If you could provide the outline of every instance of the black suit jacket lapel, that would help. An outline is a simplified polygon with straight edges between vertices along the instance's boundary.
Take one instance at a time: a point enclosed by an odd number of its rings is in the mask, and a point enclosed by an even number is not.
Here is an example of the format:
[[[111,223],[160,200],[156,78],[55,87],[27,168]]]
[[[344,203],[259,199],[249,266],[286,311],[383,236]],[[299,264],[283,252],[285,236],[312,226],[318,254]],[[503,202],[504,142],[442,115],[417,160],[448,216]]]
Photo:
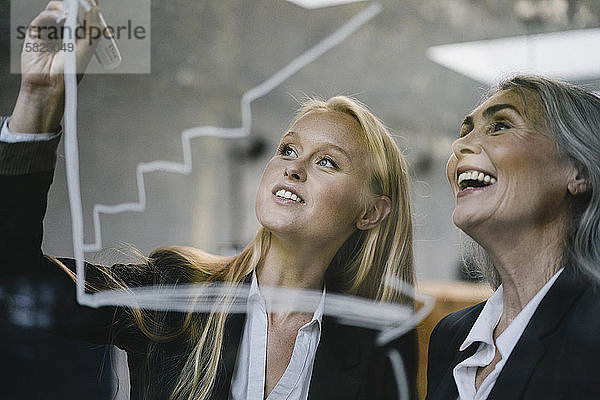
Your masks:
[[[453,370],[456,365],[473,355],[479,346],[479,343],[473,343],[466,350],[457,352],[453,361],[449,364],[449,368],[444,374],[442,379],[432,394],[428,394],[427,399],[431,400],[436,399],[456,399],[458,395],[457,387],[453,375]],[[456,347],[458,349],[464,340],[464,336],[463,339]],[[465,336],[468,334],[468,330]]]
[[[572,268],[566,267],[542,301],[529,322],[498,377],[488,399],[517,399],[522,397],[533,374],[547,350],[543,339],[556,330],[576,301],[588,286]]]
[[[211,397],[212,400],[224,400],[229,398],[230,389],[237,358],[247,314],[245,313],[233,313],[228,315],[225,323],[222,350],[222,359],[219,365],[219,369],[217,373],[217,379]],[[244,284],[250,284],[252,275],[250,274],[244,278]]]
[[[228,399],[234,370],[236,365],[237,357],[246,316],[246,314],[237,313],[228,315],[225,325],[222,352],[222,359],[220,363],[215,384],[211,397],[212,400],[223,400]]]
[[[536,367],[545,354],[546,350],[535,329],[530,323],[523,333],[508,359],[496,381],[496,382],[487,400],[499,399],[519,399],[527,385]]]
[[[357,330],[337,323],[331,318],[324,317],[320,342],[316,353],[308,398],[311,400],[356,399],[360,388],[360,384],[355,372],[362,362],[364,357],[362,353],[364,348],[361,344]]]
[[[460,324],[457,331],[447,341],[447,345],[443,349],[437,349],[442,354],[448,351],[452,351],[454,355],[452,359],[446,360],[436,354],[433,355],[432,363],[436,363],[448,366],[438,384],[432,393],[427,394],[427,400],[440,399],[455,399],[459,396],[453,375],[454,367],[475,353],[479,345],[478,343],[474,343],[462,352],[458,350],[472,328],[476,320],[483,309],[485,303],[483,302],[471,308],[469,312],[461,318]],[[430,348],[429,351],[436,351]]]
[[[316,353],[308,399],[313,400],[332,400],[336,399],[351,400],[357,397],[360,385],[356,377],[356,371],[365,357],[363,353],[365,346],[362,345],[360,336],[356,329],[336,323],[332,318],[323,317],[321,339]],[[211,399],[216,400],[224,400],[228,398],[240,343],[247,314],[229,314],[226,322],[222,361],[220,365],[217,379]]]

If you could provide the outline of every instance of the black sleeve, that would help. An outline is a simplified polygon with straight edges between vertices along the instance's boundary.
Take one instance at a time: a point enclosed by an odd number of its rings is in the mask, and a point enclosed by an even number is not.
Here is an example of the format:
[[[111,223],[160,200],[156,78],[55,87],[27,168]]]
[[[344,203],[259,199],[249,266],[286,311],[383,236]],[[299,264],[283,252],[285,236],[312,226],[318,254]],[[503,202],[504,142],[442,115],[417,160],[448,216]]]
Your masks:
[[[399,399],[399,388],[397,388],[397,381],[391,359],[392,355],[391,350],[393,350],[401,357],[402,365],[406,378],[408,386],[409,399],[418,399],[417,390],[418,352],[418,347],[417,332],[413,329],[394,341],[389,346],[383,347],[386,349],[387,361],[388,366],[385,370],[385,385],[387,388],[385,391],[385,399]]]
[[[107,343],[109,339],[108,331],[112,323],[115,310],[109,307],[95,309],[78,305],[75,294],[75,286],[72,279],[56,264],[44,256],[41,251],[42,233],[42,221],[45,213],[47,193],[52,181],[52,171],[21,175],[0,175],[0,186],[2,190],[0,197],[0,310],[2,322],[19,328],[38,329],[97,343]]]
[[[47,194],[53,179],[53,171],[47,167],[54,162],[54,151],[47,141],[41,144],[17,143],[0,143],[0,323],[5,330],[36,330],[96,343],[115,343],[121,347],[137,344],[143,337],[131,327],[130,320],[126,324],[123,310],[112,307],[91,308],[79,305],[76,300],[76,287],[71,276],[55,263],[43,255],[41,248],[44,217],[47,203]],[[100,267],[86,264],[86,276],[94,280],[99,289],[108,287],[100,272]],[[61,260],[70,268],[74,270],[73,260]],[[121,333],[124,340],[120,344],[114,334]],[[139,282],[139,284],[152,284],[151,277],[149,282]],[[55,139],[53,145],[55,149],[58,139]]]
[[[0,272],[1,282],[6,282],[7,277],[22,276],[30,276],[32,272],[39,272],[43,259],[41,250],[42,236],[42,223],[46,209],[48,191],[53,179],[53,169],[59,137],[49,141],[38,142],[12,143],[0,142]],[[5,118],[0,118],[0,122],[4,122]]]
[[[417,390],[418,386],[417,381],[417,375],[419,363],[419,359],[418,355],[419,351],[418,346],[418,338],[416,329],[413,329],[401,337],[398,342],[397,347],[403,358],[404,367],[406,372],[409,387],[410,399],[418,399]]]
[[[370,354],[370,359],[367,365],[368,383],[365,387],[369,391],[360,398],[394,400],[412,400],[418,398],[417,393],[418,347],[416,330],[411,330],[383,346],[376,346],[375,341],[376,334],[371,331],[368,336],[361,336],[362,351]],[[407,384],[408,398],[401,396],[403,389],[399,385]],[[401,366],[395,363],[400,360]],[[404,373],[404,377],[396,375]]]

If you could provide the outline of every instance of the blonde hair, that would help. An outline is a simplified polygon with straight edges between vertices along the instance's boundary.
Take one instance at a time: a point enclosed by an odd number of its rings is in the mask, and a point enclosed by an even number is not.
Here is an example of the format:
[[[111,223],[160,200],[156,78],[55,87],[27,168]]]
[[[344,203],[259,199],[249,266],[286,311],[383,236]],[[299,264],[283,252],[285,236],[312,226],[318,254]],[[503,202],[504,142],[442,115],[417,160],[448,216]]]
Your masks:
[[[369,188],[373,195],[386,195],[391,201],[392,211],[378,226],[368,231],[357,230],[341,247],[330,264],[325,279],[329,290],[360,296],[378,301],[410,303],[410,297],[385,284],[389,276],[413,285],[415,280],[413,267],[412,226],[409,192],[409,176],[406,164],[394,140],[384,125],[364,105],[349,97],[339,96],[325,101],[312,99],[305,102],[296,115],[293,122],[310,112],[340,112],[350,115],[359,123],[369,159],[371,173]],[[176,400],[203,399],[209,397],[214,385],[221,356],[227,312],[214,312],[203,318],[194,318],[192,313],[187,314],[179,328],[175,329],[164,325],[164,313],[130,309],[131,313],[139,328],[152,342],[147,359],[151,364],[151,355],[158,344],[183,334],[187,336],[193,347],[177,380],[171,399]],[[179,282],[222,282],[241,283],[247,275],[260,266],[269,248],[271,234],[266,228],[260,227],[253,241],[238,256],[226,258],[215,257],[191,247],[163,247],[152,252],[143,268],[152,268],[158,274],[176,275]],[[130,284],[112,276],[113,285],[126,290]]]
[[[352,116],[359,124],[369,157],[370,180],[369,184],[371,193],[376,196],[385,195],[391,200],[391,213],[376,227],[367,231],[356,231],[344,244],[334,258],[327,271],[326,282],[332,287],[341,292],[387,302],[398,302],[404,297],[385,282],[387,277],[395,277],[413,286],[415,280],[413,265],[412,232],[412,217],[410,203],[408,167],[397,145],[385,125],[357,100],[344,96],[337,96],[326,101],[314,99],[310,99],[301,107],[292,124],[308,113],[315,112],[339,112]]]

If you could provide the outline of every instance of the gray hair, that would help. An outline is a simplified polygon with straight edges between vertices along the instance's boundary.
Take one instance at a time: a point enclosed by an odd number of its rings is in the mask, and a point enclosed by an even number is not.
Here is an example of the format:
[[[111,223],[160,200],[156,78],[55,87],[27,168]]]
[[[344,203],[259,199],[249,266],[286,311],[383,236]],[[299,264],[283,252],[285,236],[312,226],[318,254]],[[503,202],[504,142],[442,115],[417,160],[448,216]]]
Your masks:
[[[538,76],[526,75],[519,75],[502,82],[490,91],[488,98],[503,90],[517,90],[525,102],[525,90],[535,94],[543,111],[547,128],[557,143],[559,150],[573,161],[582,177],[586,179],[587,194],[573,197],[571,222],[564,246],[563,262],[571,266],[600,283],[600,98],[590,91],[571,84]],[[485,261],[480,265],[490,284],[497,287],[500,283],[498,272]]]

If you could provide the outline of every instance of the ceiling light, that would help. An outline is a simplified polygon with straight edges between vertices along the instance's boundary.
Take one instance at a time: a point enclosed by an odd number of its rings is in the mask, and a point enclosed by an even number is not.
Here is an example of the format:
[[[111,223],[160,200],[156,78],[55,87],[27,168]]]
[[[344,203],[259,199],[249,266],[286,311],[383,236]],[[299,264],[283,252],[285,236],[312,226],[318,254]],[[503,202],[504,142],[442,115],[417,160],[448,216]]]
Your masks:
[[[287,1],[307,9],[313,9],[326,7],[340,5],[344,4],[365,1],[367,0],[287,0]]]
[[[488,84],[492,84],[503,78],[519,73],[525,73],[543,75],[551,78],[567,80],[579,80],[600,78],[600,29],[586,29],[497,39],[443,45],[428,48],[427,55],[431,60],[477,81]]]

